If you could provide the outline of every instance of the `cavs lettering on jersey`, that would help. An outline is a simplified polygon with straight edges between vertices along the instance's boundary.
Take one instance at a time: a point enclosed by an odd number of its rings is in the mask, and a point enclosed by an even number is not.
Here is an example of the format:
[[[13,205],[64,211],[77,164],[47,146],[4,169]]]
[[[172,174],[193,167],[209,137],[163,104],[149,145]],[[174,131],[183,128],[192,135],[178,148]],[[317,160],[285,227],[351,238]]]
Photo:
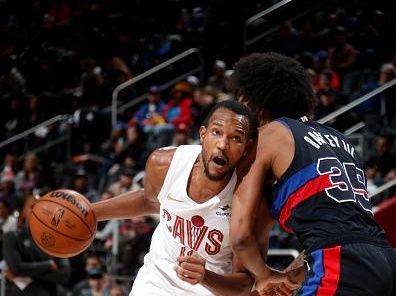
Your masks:
[[[158,197],[160,204],[160,222],[153,235],[149,253],[145,256],[144,265],[139,271],[131,292],[130,296],[181,295],[214,295],[201,285],[192,285],[179,279],[176,274],[177,257],[181,255],[193,255],[195,251],[206,260],[206,269],[221,274],[232,272],[232,252],[229,241],[229,221],[231,214],[231,206],[232,196],[237,179],[235,171],[227,186],[219,194],[200,204],[193,201],[187,194],[187,186],[189,177],[194,164],[201,151],[201,145],[187,145],[178,147],[174,155],[163,185]]]
[[[291,130],[295,144],[295,153],[291,164],[284,174],[273,187],[272,213],[279,221],[281,226],[287,231],[295,233],[305,249],[314,249],[330,238],[337,242],[337,239],[345,241],[339,237],[348,234],[349,240],[353,240],[355,234],[357,242],[364,237],[383,237],[383,233],[374,220],[367,194],[365,177],[360,160],[354,149],[345,136],[333,129],[314,122],[305,122],[284,118],[277,120]]]

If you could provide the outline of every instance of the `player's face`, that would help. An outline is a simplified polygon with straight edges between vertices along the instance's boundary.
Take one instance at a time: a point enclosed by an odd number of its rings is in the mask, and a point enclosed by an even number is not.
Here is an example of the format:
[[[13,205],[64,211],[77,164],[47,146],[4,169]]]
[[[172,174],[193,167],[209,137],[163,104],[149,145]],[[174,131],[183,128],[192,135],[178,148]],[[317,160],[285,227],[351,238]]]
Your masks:
[[[208,178],[215,181],[224,179],[230,174],[244,155],[248,145],[250,142],[248,135],[249,127],[249,123],[247,118],[241,115],[236,114],[230,110],[223,108],[218,108],[213,114],[210,119],[207,127],[201,127],[200,132],[200,138],[202,146],[202,157],[205,173]]]

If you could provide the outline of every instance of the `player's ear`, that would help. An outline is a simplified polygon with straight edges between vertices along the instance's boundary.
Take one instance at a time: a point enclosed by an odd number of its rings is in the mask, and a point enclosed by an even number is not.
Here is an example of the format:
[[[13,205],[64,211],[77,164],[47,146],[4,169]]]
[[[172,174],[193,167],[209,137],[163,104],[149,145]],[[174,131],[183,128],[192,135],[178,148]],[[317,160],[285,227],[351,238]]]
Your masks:
[[[202,143],[206,135],[206,132],[207,130],[205,126],[201,126],[199,130],[200,142]]]

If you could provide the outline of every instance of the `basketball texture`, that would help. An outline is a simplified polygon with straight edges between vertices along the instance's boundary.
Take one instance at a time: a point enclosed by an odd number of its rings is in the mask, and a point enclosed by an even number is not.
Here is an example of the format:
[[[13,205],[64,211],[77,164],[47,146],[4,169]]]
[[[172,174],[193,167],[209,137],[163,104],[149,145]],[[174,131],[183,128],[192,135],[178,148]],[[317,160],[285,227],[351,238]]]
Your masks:
[[[90,202],[82,195],[76,191],[65,189],[59,189],[48,193],[39,199],[34,206],[29,221],[29,225],[32,236],[34,240],[43,251],[52,256],[63,258],[67,258],[78,254],[84,251],[92,242],[95,236],[97,222],[93,211],[90,206]]]

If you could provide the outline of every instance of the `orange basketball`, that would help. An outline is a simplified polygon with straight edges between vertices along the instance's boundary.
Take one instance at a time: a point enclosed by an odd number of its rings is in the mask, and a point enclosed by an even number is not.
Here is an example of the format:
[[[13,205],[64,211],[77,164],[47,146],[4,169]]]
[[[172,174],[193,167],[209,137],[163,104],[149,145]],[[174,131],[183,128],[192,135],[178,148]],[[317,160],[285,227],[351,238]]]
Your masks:
[[[59,189],[48,193],[39,199],[33,207],[29,223],[31,233],[34,240],[43,251],[52,256],[66,258],[76,255],[84,251],[92,242],[95,236],[97,224],[96,218],[88,200],[82,195],[75,191],[66,189]]]

